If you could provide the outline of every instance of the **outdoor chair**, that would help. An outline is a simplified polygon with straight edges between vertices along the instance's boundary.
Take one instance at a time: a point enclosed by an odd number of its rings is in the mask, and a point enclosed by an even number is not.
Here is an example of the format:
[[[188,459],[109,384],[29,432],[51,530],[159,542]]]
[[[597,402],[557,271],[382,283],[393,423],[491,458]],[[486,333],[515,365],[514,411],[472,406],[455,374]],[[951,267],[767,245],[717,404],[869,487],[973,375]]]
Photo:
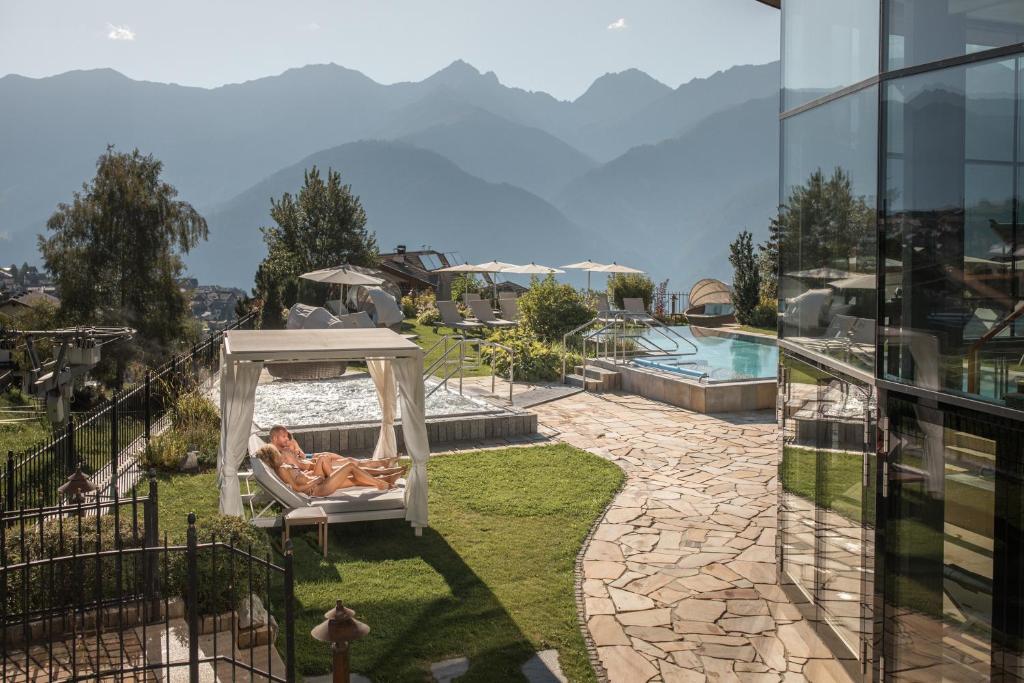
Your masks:
[[[499,298],[499,304],[503,319],[508,321],[517,322],[519,321],[519,313],[518,302],[516,298]]]
[[[595,295],[596,301],[596,306],[598,313],[598,320],[601,322],[611,322],[617,319],[616,312],[611,310],[607,294],[603,293],[599,293]]]
[[[647,312],[642,298],[623,298],[623,302],[624,308],[628,317],[633,320],[637,320],[645,322],[654,322],[654,320]]]
[[[479,322],[470,321],[464,320],[459,312],[456,304],[452,301],[437,301],[436,306],[442,318],[442,324],[456,331],[465,331],[470,332],[482,329],[486,326]]]
[[[481,300],[480,294],[476,292],[465,292],[462,296],[465,305],[469,306],[471,301],[477,300]]]
[[[515,327],[518,323],[514,321],[498,319],[493,312],[489,301],[479,300],[471,300],[469,304],[478,321],[492,328],[504,328]]]
[[[510,290],[499,290],[498,295],[499,301],[507,299],[515,300],[519,297],[516,291]]]

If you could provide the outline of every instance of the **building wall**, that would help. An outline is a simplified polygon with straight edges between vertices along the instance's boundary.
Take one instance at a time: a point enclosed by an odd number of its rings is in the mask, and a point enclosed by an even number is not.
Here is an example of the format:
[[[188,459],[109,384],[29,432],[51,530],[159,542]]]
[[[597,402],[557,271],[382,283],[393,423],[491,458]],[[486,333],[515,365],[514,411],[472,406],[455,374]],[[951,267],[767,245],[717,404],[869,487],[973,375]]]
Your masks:
[[[1024,97],[1024,3],[1019,0],[788,0],[782,3],[783,57],[780,211],[780,336],[782,343],[779,418],[783,439],[780,467],[780,575],[852,674],[865,680],[1024,681],[1024,395]]]

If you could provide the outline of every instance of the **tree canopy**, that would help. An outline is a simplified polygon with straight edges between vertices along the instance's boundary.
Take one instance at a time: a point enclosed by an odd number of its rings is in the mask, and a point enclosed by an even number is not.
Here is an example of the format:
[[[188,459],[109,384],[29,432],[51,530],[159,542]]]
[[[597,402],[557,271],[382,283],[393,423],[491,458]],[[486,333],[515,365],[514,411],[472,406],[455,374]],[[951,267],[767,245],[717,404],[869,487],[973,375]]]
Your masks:
[[[276,225],[261,228],[268,253],[256,272],[254,293],[263,303],[263,325],[271,328],[282,323],[280,312],[298,301],[322,306],[327,297],[326,286],[298,279],[303,272],[342,265],[375,266],[378,262],[378,251],[375,236],[366,229],[367,217],[358,196],[353,194],[350,185],[343,185],[338,171],[329,168],[326,182],[317,167],[313,166],[304,173],[304,182],[296,197],[286,192],[278,201],[272,198],[270,215]]]
[[[185,335],[189,304],[178,283],[183,271],[182,257],[208,236],[206,220],[188,203],[177,199],[177,189],[161,180],[162,162],[135,149],[130,153],[119,153],[110,145],[97,162],[95,177],[74,194],[71,204],[61,203],[47,222],[48,235],[39,236],[39,245],[46,269],[53,277],[61,298],[60,319],[62,323],[129,326],[138,331],[135,342],[104,351],[105,365],[114,357],[116,382],[123,382],[127,363],[141,355],[163,356]]]

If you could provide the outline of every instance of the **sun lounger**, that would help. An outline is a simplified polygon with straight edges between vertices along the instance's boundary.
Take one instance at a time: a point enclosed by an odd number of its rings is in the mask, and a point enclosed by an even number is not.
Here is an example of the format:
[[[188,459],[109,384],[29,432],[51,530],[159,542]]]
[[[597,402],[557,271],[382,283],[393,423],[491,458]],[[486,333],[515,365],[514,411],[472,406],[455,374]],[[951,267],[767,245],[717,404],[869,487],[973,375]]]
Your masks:
[[[611,310],[607,294],[602,293],[595,294],[597,313],[598,311],[598,320],[605,323],[613,321],[617,319],[617,313],[618,312]]]
[[[462,296],[464,304],[469,306],[471,301],[477,300],[481,300],[480,294],[477,292],[464,292]]]
[[[328,516],[328,524],[387,519],[405,519],[405,480],[400,478],[392,489],[381,491],[368,487],[353,487],[339,490],[326,497],[318,497],[296,492],[265,466],[254,454],[265,442],[256,435],[252,435],[249,444],[249,463],[252,469],[252,478],[274,502],[278,503],[282,509],[280,514],[270,514],[270,504],[258,511],[250,504],[251,522],[258,527],[273,527],[281,525],[284,515],[292,510],[307,507],[321,507]]]
[[[654,322],[654,319],[647,313],[644,302],[642,298],[623,298],[623,304],[626,314],[630,319],[648,322]]]
[[[437,301],[436,304],[438,310],[441,315],[443,325],[457,331],[474,331],[482,329],[485,327],[482,323],[464,320],[459,311],[454,301]]]
[[[499,304],[502,314],[503,319],[514,322],[518,322],[519,318],[519,312],[518,303],[516,298],[499,298]]]
[[[505,328],[514,327],[518,324],[514,321],[498,319],[493,312],[489,301],[479,300],[471,300],[469,304],[478,321],[492,328]]]
[[[502,300],[509,299],[514,300],[518,298],[517,292],[510,290],[499,290],[498,294],[499,302]]]

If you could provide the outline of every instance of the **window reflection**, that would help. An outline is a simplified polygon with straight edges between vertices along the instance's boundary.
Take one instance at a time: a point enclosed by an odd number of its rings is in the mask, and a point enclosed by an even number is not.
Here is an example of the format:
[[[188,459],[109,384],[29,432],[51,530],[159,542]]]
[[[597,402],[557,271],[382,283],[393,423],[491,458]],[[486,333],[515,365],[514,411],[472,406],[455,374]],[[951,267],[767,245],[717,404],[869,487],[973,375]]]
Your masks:
[[[782,247],[780,286],[782,336],[800,346],[867,370],[874,367],[876,290],[876,267],[877,89],[870,88],[784,120],[783,134],[783,195],[776,223]]]
[[[888,69],[896,69],[978,52],[987,49],[1009,45],[1024,41],[1024,4],[1017,0],[889,0],[887,4],[889,33],[888,46]]]
[[[1021,279],[1024,254],[1024,232],[1019,231],[1022,151],[1013,144],[1020,132],[1020,60],[1010,59],[949,69],[893,81],[886,92],[887,128],[885,256],[884,371],[889,378],[911,382],[922,387],[1018,406],[1024,383],[1024,329]]]
[[[879,15],[878,0],[789,0],[782,5],[783,40],[783,108],[788,110],[827,94],[875,75],[878,71],[878,25]]]
[[[889,584],[886,626],[895,645],[893,662],[889,666],[893,681],[941,680],[950,682],[987,681],[993,674],[993,591],[995,568],[996,472],[999,453],[1010,453],[1016,445],[1016,433],[915,403],[895,400],[890,401],[890,498],[893,502],[888,529],[892,563],[887,575]]]

